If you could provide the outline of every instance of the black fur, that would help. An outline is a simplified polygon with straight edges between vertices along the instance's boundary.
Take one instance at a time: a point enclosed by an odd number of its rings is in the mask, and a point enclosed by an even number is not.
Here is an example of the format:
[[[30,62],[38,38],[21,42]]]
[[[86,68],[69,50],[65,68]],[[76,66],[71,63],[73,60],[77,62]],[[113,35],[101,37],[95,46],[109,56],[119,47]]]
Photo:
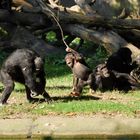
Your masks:
[[[4,104],[6,103],[10,95],[14,88],[14,83],[15,81],[21,83],[25,85],[27,98],[30,101],[34,100],[32,99],[34,98],[30,96],[35,96],[39,94],[42,94],[46,100],[50,99],[50,97],[46,91],[45,90],[45,84],[46,84],[44,68],[44,64],[43,60],[38,54],[31,50],[27,49],[18,49],[12,53],[4,62],[1,68],[0,73],[0,79],[2,83],[3,83],[5,87],[1,98],[1,103]]]

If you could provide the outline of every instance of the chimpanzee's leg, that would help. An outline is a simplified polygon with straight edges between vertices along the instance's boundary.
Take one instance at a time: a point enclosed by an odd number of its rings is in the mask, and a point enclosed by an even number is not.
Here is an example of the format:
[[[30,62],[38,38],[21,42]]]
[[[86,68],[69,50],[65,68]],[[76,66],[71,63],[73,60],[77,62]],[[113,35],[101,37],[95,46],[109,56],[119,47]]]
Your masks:
[[[36,90],[38,94],[43,96],[46,102],[51,102],[51,98],[47,92],[45,90],[45,83],[46,85],[45,78],[41,76],[36,78],[38,79],[38,82],[35,83],[36,85],[35,84]]]
[[[74,92],[77,87],[79,79],[74,75],[73,76],[73,90]]]
[[[29,66],[22,69],[22,71],[24,76],[25,82],[25,86],[27,86],[29,88],[32,95],[33,96],[37,96],[38,94],[36,90],[35,84],[35,80],[33,74],[32,68],[33,67]]]
[[[40,74],[36,75],[36,79],[39,80],[35,83],[36,85],[35,84],[37,93],[43,96],[46,102],[51,102],[52,101],[50,96],[49,95],[45,90],[46,81],[45,76],[45,74],[43,70]]]
[[[5,86],[3,91],[2,94],[1,101],[0,102],[3,104],[5,104],[7,101],[10,95],[14,88],[14,82],[9,74],[2,71],[1,71],[0,75],[1,73],[1,81],[4,85]]]
[[[31,93],[30,89],[26,86],[25,85],[26,93],[26,97],[29,102],[35,101],[33,100],[35,99],[31,97]]]
[[[85,81],[82,80],[78,78],[78,79],[73,91],[71,92],[70,96],[76,97],[80,96],[80,95],[82,92],[83,88],[85,85],[86,84]]]

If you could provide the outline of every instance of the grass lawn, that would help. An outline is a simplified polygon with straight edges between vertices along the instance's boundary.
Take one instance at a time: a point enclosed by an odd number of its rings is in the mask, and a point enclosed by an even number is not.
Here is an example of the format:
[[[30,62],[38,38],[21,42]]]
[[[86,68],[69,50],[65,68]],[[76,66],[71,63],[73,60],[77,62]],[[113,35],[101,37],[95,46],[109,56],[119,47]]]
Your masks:
[[[131,91],[127,93],[119,92],[117,91],[109,92],[102,93],[99,91],[93,94],[89,93],[89,88],[85,87],[81,97],[77,98],[75,98],[69,97],[69,93],[71,92],[72,84],[72,76],[71,72],[64,62],[63,59],[53,61],[54,59],[55,58],[51,58],[47,60],[45,68],[47,77],[47,80],[46,89],[54,101],[50,104],[48,104],[44,102],[28,103],[26,99],[25,94],[24,87],[17,83],[14,91],[11,95],[8,101],[8,105],[2,106],[0,108],[0,118],[22,118],[31,117],[35,118],[42,115],[65,115],[69,116],[78,115],[91,115],[109,117],[119,116],[132,117],[140,117],[140,91]],[[42,98],[40,95],[38,98]]]

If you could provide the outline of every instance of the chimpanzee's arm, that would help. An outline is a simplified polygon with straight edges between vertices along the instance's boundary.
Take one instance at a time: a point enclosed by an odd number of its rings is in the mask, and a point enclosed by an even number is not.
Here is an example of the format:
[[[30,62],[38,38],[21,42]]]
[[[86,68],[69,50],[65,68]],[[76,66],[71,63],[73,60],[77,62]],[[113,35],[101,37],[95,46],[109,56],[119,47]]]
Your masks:
[[[23,68],[22,67],[23,76],[24,74],[25,84],[28,88],[29,87],[30,90],[34,92],[36,92],[35,83],[33,72],[32,67],[31,66],[27,66]]]

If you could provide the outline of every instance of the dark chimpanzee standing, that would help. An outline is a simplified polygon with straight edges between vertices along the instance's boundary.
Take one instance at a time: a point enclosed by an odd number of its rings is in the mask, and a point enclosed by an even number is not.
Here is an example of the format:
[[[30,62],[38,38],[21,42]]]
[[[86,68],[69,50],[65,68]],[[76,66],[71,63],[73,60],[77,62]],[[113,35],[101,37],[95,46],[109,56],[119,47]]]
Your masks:
[[[116,78],[116,85],[115,85],[117,89],[127,91],[133,89],[140,88],[140,85],[130,74],[131,71],[136,68],[136,64],[134,62],[132,65],[132,60],[131,55],[132,53],[130,49],[128,48],[120,48],[117,52],[113,53],[108,59],[107,62],[106,66],[107,64],[107,69],[111,71],[115,74]]]
[[[25,85],[26,91],[27,100],[32,101],[35,99],[33,97],[38,95],[39,94],[43,95],[46,101],[50,101],[51,99],[47,92],[45,90],[45,84],[46,84],[44,68],[44,62],[43,60],[38,54],[31,50],[27,49],[18,49],[12,53],[5,61],[2,66],[0,72],[0,79],[2,83],[3,83],[5,87],[3,92],[2,95],[0,103],[5,104],[14,88],[14,83],[15,81],[21,83]]]
[[[107,63],[107,68],[110,70],[116,71],[122,73],[130,73],[134,68],[135,67],[131,64],[132,62],[131,54],[132,54],[131,50],[128,48],[121,48],[116,52],[114,53],[108,58]]]

